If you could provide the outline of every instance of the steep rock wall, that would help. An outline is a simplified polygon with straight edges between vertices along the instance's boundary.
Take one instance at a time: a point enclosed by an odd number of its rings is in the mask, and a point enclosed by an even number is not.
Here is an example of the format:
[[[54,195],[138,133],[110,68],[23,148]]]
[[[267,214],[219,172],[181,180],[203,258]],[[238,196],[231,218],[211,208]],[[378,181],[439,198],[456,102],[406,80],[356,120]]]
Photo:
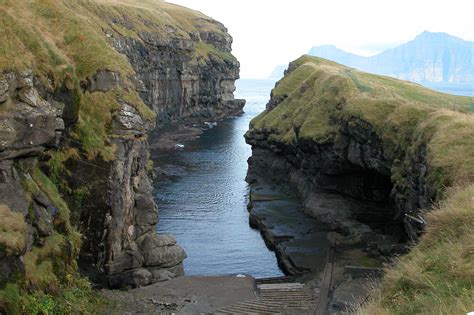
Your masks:
[[[133,1],[63,1],[44,3],[7,0],[6,6],[0,5],[0,19],[6,35],[5,49],[0,53],[0,162],[2,170],[0,200],[2,214],[10,218],[0,229],[1,233],[13,233],[16,241],[9,244],[1,234],[0,268],[4,271],[0,291],[6,283],[18,283],[24,292],[42,290],[45,281],[28,286],[24,285],[37,267],[50,272],[60,285],[68,274],[62,270],[46,270],[42,266],[56,266],[56,261],[64,261],[70,268],[70,273],[77,275],[76,263],[93,280],[113,288],[145,285],[158,281],[166,280],[184,273],[182,261],[187,256],[172,235],[157,235],[158,210],[152,195],[152,184],[148,174],[150,167],[148,147],[148,133],[161,123],[193,117],[204,120],[217,119],[241,112],[244,101],[233,99],[234,81],[238,78],[239,64],[230,52],[232,39],[221,24],[197,12],[160,1],[138,5]],[[48,36],[58,29],[65,31],[57,36]],[[34,259],[28,264],[23,262],[32,255]]]
[[[74,227],[70,225],[70,210],[61,198],[54,185],[39,168],[39,160],[46,150],[57,148],[64,128],[63,114],[64,104],[47,99],[47,95],[43,94],[31,71],[3,73],[0,77],[0,205],[1,210],[0,221],[0,286],[4,286],[7,282],[23,278],[26,285],[32,288],[43,289],[52,293],[67,273],[74,273],[74,264],[80,245],[80,238]]]
[[[137,74],[136,83],[141,96],[145,103],[157,113],[158,122],[165,122],[184,118],[211,119],[217,119],[241,112],[244,104],[244,100],[235,100],[233,96],[235,89],[234,83],[239,77],[239,62],[229,54],[232,40],[230,36],[210,33],[191,33],[191,39],[177,39],[164,41],[156,35],[147,33],[139,33],[140,39],[127,38],[117,34],[111,38],[115,48],[126,55]],[[218,48],[227,55],[221,55],[210,53],[209,58],[203,59],[195,49],[201,49],[203,44]],[[218,25],[225,32],[223,26]]]
[[[283,79],[277,84],[265,111],[251,123],[251,129],[246,135],[247,142],[252,145],[253,154],[249,161],[249,173],[247,179],[250,183],[263,177],[282,185],[303,197],[309,213],[343,231],[357,236],[366,244],[389,235],[400,241],[417,238],[425,222],[419,210],[430,208],[435,201],[440,199],[446,186],[451,185],[458,174],[470,174],[467,169],[453,171],[457,161],[444,159],[442,166],[438,157],[453,149],[454,142],[448,143],[436,130],[464,118],[462,113],[473,99],[451,96],[431,91],[409,83],[362,73],[319,58],[302,57],[291,64]],[[345,196],[346,202],[333,203],[329,194],[334,193]],[[444,110],[444,104],[452,104],[459,109],[448,113]],[[377,245],[380,251],[384,251],[383,242]]]

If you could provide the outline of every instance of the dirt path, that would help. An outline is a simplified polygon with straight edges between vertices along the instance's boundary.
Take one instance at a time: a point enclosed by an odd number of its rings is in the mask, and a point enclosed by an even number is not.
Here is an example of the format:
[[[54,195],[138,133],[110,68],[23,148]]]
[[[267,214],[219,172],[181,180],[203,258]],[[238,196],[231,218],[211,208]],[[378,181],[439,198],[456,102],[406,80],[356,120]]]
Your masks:
[[[101,295],[110,300],[115,304],[108,310],[107,314],[194,314],[211,313],[217,310],[234,304],[241,301],[256,299],[257,296],[254,278],[247,276],[184,276],[149,286],[126,291],[120,291],[104,290],[100,291]]]

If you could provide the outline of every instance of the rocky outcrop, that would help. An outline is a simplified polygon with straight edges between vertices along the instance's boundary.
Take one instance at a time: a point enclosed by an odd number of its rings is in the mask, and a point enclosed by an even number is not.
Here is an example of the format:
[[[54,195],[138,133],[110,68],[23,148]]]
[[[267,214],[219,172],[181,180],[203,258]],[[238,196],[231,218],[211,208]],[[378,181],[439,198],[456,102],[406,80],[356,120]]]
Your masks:
[[[39,159],[43,152],[58,145],[64,126],[62,118],[64,104],[52,100],[48,101],[46,95],[40,95],[40,89],[31,71],[9,72],[0,75],[0,232],[0,286],[4,286],[6,282],[25,273],[37,273],[37,266],[50,263],[54,259],[46,246],[53,244],[54,238],[58,236],[65,239],[66,243],[54,244],[63,249],[70,248],[62,254],[66,266],[68,260],[74,259],[78,244],[74,244],[73,231],[70,226],[68,209],[59,203],[55,191],[48,186],[49,182],[43,178],[38,166]],[[51,269],[45,269],[52,275],[33,275],[51,281],[56,276]],[[27,279],[31,285],[43,286],[47,284],[38,280]],[[35,257],[31,253],[39,251],[40,247],[45,249],[42,257]]]
[[[74,273],[77,262],[85,274],[98,283],[115,288],[146,285],[184,274],[183,261],[187,255],[172,236],[157,234],[158,210],[152,195],[152,183],[148,175],[150,168],[148,134],[162,123],[190,118],[194,121],[216,120],[242,112],[244,100],[234,100],[235,81],[239,75],[239,63],[231,54],[232,39],[223,25],[198,12],[161,1],[137,5],[134,1],[105,4],[100,1],[79,2],[65,0],[52,3],[32,4],[21,0],[0,6],[5,21],[5,48],[0,54],[0,212],[10,220],[0,227],[0,292],[7,281],[21,286],[22,294],[44,289],[45,283],[22,284],[15,275],[26,281],[39,270],[55,276],[55,284],[62,286],[66,272]],[[51,24],[39,11],[55,13],[55,25]],[[48,35],[61,28],[65,35],[52,38]],[[26,15],[34,17],[34,22],[24,19]],[[58,267],[60,261],[72,268]],[[21,54],[12,47],[24,47]],[[44,25],[44,29],[37,30],[36,23]],[[14,236],[14,243],[8,240],[10,234]],[[0,313],[4,306],[0,300]]]
[[[98,280],[105,280],[101,273],[105,269],[105,279],[113,288],[128,284],[140,286],[182,275],[184,271],[182,262],[187,255],[172,236],[157,235],[158,211],[151,194],[152,186],[146,170],[149,159],[147,133],[156,128],[155,124],[146,124],[132,106],[124,102],[121,109],[114,116],[112,136],[116,148],[114,161],[110,165],[108,196],[91,194],[89,200],[85,202],[86,210],[82,211],[81,220],[86,238],[81,265],[91,271],[91,275]],[[220,23],[210,20],[206,22],[215,24],[217,31],[193,32],[185,39],[171,31],[165,35],[146,31],[138,32],[138,38],[124,36],[113,30],[113,22],[110,29],[105,32],[110,43],[117,51],[126,55],[135,72],[131,79],[142,100],[157,114],[157,127],[166,122],[185,119],[202,120],[215,120],[240,113],[245,102],[233,98],[235,80],[239,77],[239,62],[230,54],[232,39]],[[106,91],[121,85],[124,80],[112,73],[101,71],[82,86],[89,92]],[[95,180],[86,176],[78,186],[86,186]],[[198,50],[204,46],[207,51],[199,55]],[[102,213],[100,221],[95,218],[98,211]],[[76,170],[75,174],[84,172]],[[89,225],[85,222],[96,222]],[[80,169],[84,167],[75,165]]]
[[[87,187],[89,192],[87,198],[83,200],[79,225],[85,236],[84,246],[81,255],[80,264],[94,280],[105,283],[114,288],[126,286],[141,286],[163,280],[162,273],[166,271],[168,278],[184,275],[183,261],[186,256],[183,249],[177,245],[173,237],[165,235],[157,235],[156,228],[158,221],[158,210],[152,195],[152,183],[148,176],[147,165],[149,158],[147,134],[156,125],[143,120],[135,108],[123,101],[120,109],[114,114],[112,140],[115,147],[115,156],[112,161],[99,163],[91,173],[91,166],[71,161],[67,168],[73,173],[78,175],[70,179],[70,186],[74,188]],[[105,87],[114,85],[97,78],[95,85]],[[108,75],[103,78],[114,78],[114,75]],[[148,259],[151,255],[157,259]]]
[[[383,254],[398,250],[398,246],[390,246],[408,240],[417,239],[425,223],[419,210],[430,208],[434,200],[439,200],[443,189],[438,182],[446,182],[445,170],[441,170],[428,161],[434,149],[427,149],[432,146],[431,134],[422,130],[427,127],[415,116],[409,116],[404,106],[382,100],[377,103],[377,92],[388,86],[374,85],[375,75],[366,81],[364,74],[318,59],[307,59],[303,57],[291,64],[283,79],[277,84],[265,111],[252,122],[250,131],[246,135],[247,142],[252,145],[252,156],[249,160],[249,170],[247,181],[252,183],[262,178],[283,187],[303,198],[308,213]],[[411,112],[426,118],[431,112],[430,107],[416,107]],[[400,109],[393,119],[383,122],[398,105]],[[397,80],[396,84],[407,84],[406,88],[411,89],[408,84]],[[386,110],[382,116],[373,112]],[[411,105],[411,99],[401,99]],[[413,93],[426,93],[414,89]],[[452,97],[453,102],[463,100]],[[396,90],[388,98],[400,92]],[[336,193],[339,198],[331,198]]]
[[[349,134],[341,134],[335,143],[320,145],[313,143],[299,143],[292,147],[270,141],[261,134],[253,133],[246,137],[248,143],[252,145],[252,155],[249,159],[249,169],[246,180],[251,183],[271,182],[291,194],[296,194],[303,199],[305,211],[330,227],[341,232],[354,242],[363,243],[376,254],[387,255],[399,251],[397,244],[406,239],[403,212],[390,201],[392,186],[389,175],[385,171],[389,163],[375,146],[362,147],[368,143],[367,139],[357,141]]]
[[[80,255],[80,265],[96,280],[107,284],[112,287],[140,286],[185,274],[182,263],[186,255],[173,237],[155,234],[158,220],[158,209],[151,195],[152,185],[147,172],[147,164],[149,157],[147,134],[155,125],[144,120],[134,107],[122,100],[121,107],[113,115],[111,138],[115,148],[115,156],[111,161],[97,160],[93,163],[72,157],[67,160],[65,174],[60,174],[63,185],[67,188],[64,192],[70,207],[74,212],[70,221],[68,205],[63,204],[58,193],[54,196],[46,186],[54,185],[39,168],[49,169],[44,161],[59,148],[80,149],[80,143],[69,138],[62,118],[63,110],[67,105],[54,100],[57,94],[46,90],[30,71],[16,73],[12,72],[1,75],[0,83],[3,88],[0,106],[1,143],[0,158],[0,201],[8,215],[20,214],[17,222],[26,222],[26,228],[22,235],[26,243],[16,251],[8,241],[10,230],[2,225],[2,251],[0,262],[3,273],[2,281],[8,281],[15,272],[32,272],[23,266],[24,257],[36,247],[41,248],[54,233],[69,238],[75,225],[83,234],[84,240]],[[120,83],[120,75],[109,71],[100,73],[83,86],[91,93],[98,91],[106,92]],[[75,203],[80,192],[84,193],[78,207]],[[71,261],[77,257],[70,257]]]
[[[231,115],[240,114],[246,101],[234,99],[235,82],[239,77],[239,62],[230,54],[232,39],[225,28],[220,23],[212,21],[218,30],[213,32],[195,32],[189,33],[191,39],[176,37],[170,32],[169,37],[158,34],[146,32],[138,32],[139,39],[126,37],[112,31],[108,33],[110,41],[116,50],[126,55],[136,73],[133,81],[143,100],[157,115],[157,119],[159,123],[188,118],[196,120],[217,120]]]

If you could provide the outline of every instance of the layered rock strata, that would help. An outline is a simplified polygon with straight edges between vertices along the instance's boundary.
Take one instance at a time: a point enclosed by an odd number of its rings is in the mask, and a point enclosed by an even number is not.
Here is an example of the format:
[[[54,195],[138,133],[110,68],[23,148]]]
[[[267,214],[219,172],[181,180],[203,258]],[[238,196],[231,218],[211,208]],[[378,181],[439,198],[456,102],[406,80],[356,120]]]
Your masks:
[[[68,246],[69,250],[61,254],[64,265],[68,265],[68,261],[76,258],[75,253],[80,245],[74,241],[74,232],[69,223],[69,209],[57,200],[57,191],[49,187],[50,183],[38,167],[39,157],[48,149],[55,149],[60,141],[60,136],[64,130],[63,112],[64,104],[50,100],[39,91],[31,71],[9,72],[0,75],[0,245],[0,287],[24,272],[35,273],[38,266],[42,264],[46,271],[53,273],[51,266],[53,251],[44,246]],[[42,247],[45,251],[40,259],[38,253]],[[35,280],[30,280],[32,286],[38,284]]]
[[[217,120],[231,115],[240,114],[246,101],[234,99],[235,82],[239,77],[239,62],[230,55],[232,39],[221,24],[216,24],[223,33],[201,32],[190,33],[191,39],[172,38],[165,40],[152,33],[139,33],[139,39],[128,38],[116,34],[111,36],[112,45],[120,52],[127,56],[136,73],[136,86],[144,102],[157,113],[158,122],[166,122],[191,118],[203,120]],[[227,55],[210,54],[208,60],[204,60],[197,56],[196,49],[202,49],[201,45],[215,47]]]
[[[387,254],[398,251],[397,243],[416,238],[425,223],[419,211],[431,207],[432,203],[440,198],[444,185],[449,185],[448,167],[428,162],[434,160],[440,135],[432,132],[437,124],[425,123],[429,117],[436,117],[437,110],[450,101],[461,109],[469,104],[467,99],[429,91],[411,83],[382,78],[349,69],[331,62],[305,56],[292,63],[282,80],[277,83],[265,112],[252,121],[250,130],[246,135],[247,142],[252,145],[252,156],[249,160],[249,172],[247,178],[250,183],[258,181],[260,177],[284,187],[303,198],[307,212],[348,235],[354,240],[373,248],[380,253]],[[445,151],[449,144],[444,143]]]
[[[158,211],[152,195],[152,184],[148,175],[150,168],[148,134],[164,122],[188,119],[215,120],[241,112],[245,101],[233,99],[234,81],[238,78],[239,62],[230,54],[232,39],[222,25],[198,12],[163,2],[139,5],[132,1],[113,2],[95,1],[80,2],[65,0],[38,4],[8,1],[6,7],[0,6],[5,34],[5,50],[0,53],[0,187],[0,202],[2,215],[10,219],[0,222],[0,267],[3,271],[0,288],[8,282],[27,283],[38,268],[53,276],[58,285],[64,282],[65,277],[75,273],[77,262],[83,272],[95,281],[114,288],[145,285],[182,275],[185,253],[173,236],[157,234]],[[22,290],[43,290],[51,278],[45,277],[29,286],[21,286]],[[49,36],[59,28],[64,32],[56,36]],[[19,47],[24,55],[18,54],[12,47]],[[56,268],[58,264],[65,264],[65,268]],[[32,18],[25,20],[24,13]]]

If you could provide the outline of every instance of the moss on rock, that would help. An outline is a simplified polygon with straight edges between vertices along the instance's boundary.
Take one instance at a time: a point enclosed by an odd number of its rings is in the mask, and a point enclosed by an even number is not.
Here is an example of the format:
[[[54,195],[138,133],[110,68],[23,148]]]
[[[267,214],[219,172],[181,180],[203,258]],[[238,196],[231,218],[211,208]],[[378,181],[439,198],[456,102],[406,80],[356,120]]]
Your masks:
[[[26,224],[23,215],[20,213],[16,213],[11,211],[7,205],[0,204],[0,253],[3,252],[8,256],[14,255],[18,255],[24,253],[26,249]]]
[[[299,140],[310,140],[318,143],[329,141],[335,137],[343,121],[351,122],[359,119],[368,123],[383,141],[385,152],[394,159],[402,161],[412,158],[415,150],[422,144],[427,144],[427,159],[432,169],[439,169],[443,176],[430,176],[430,185],[440,190],[457,182],[474,181],[474,116],[470,111],[474,98],[446,94],[430,90],[414,83],[366,73],[337,64],[317,57],[304,56],[290,64],[290,71],[277,85],[272,92],[272,98],[282,100],[275,108],[269,108],[251,122],[251,133],[261,131],[269,134],[269,140],[289,144],[295,143]],[[404,170],[394,168],[393,173],[393,181],[403,180],[403,176],[396,175]],[[401,163],[401,167],[409,164]]]

